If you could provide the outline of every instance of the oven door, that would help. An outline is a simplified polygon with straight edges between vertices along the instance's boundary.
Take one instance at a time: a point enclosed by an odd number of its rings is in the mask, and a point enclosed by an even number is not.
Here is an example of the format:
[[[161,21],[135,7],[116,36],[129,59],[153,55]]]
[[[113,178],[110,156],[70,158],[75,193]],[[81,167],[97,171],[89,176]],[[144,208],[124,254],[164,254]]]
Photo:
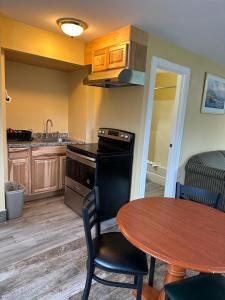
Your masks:
[[[65,203],[81,216],[82,202],[83,196],[89,192],[94,186],[95,182],[96,162],[95,158],[91,158],[69,150],[67,150],[66,167],[65,190]]]

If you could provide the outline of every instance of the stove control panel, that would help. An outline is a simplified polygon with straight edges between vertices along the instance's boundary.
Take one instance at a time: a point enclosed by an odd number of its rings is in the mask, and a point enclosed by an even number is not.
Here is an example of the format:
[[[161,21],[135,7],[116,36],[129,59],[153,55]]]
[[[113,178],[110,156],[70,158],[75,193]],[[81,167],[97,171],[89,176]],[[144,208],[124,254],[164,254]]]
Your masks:
[[[127,142],[131,142],[135,134],[124,131],[115,129],[104,128],[100,128],[98,132],[98,137],[104,137]]]

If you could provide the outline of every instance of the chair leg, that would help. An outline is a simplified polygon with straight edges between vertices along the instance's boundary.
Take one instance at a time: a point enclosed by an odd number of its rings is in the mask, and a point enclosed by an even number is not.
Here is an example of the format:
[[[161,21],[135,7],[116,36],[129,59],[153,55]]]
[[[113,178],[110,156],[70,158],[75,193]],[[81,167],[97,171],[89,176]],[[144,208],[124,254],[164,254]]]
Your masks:
[[[134,285],[138,285],[137,284],[138,275],[135,275],[134,278]]]
[[[87,267],[87,273],[85,286],[84,291],[82,296],[82,300],[88,300],[89,295],[92,281],[93,274],[94,272],[94,268],[92,267]]]
[[[143,279],[143,275],[138,275],[137,278],[137,293],[136,300],[141,300],[142,296]]]
[[[150,268],[148,281],[148,285],[153,287],[154,277],[155,267],[156,259],[153,257],[151,257]]]

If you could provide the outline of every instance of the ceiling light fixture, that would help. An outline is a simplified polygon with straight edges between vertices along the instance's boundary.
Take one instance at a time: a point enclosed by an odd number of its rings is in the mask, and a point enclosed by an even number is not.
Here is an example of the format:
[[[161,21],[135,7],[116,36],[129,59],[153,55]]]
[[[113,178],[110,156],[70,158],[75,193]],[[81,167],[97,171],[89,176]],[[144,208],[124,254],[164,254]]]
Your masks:
[[[63,32],[71,37],[73,37],[81,35],[86,28],[87,30],[88,25],[84,22],[78,19],[72,18],[61,18],[57,20],[57,23],[61,28]]]

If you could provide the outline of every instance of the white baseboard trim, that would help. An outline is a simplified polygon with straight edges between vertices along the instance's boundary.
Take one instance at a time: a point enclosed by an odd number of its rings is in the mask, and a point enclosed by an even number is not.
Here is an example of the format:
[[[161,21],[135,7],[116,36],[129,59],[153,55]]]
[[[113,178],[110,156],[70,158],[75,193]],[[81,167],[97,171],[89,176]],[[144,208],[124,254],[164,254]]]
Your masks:
[[[153,162],[148,161],[147,164],[147,180],[152,182],[155,183],[165,186],[166,175],[166,171],[167,171],[165,167],[161,166],[159,163]]]

